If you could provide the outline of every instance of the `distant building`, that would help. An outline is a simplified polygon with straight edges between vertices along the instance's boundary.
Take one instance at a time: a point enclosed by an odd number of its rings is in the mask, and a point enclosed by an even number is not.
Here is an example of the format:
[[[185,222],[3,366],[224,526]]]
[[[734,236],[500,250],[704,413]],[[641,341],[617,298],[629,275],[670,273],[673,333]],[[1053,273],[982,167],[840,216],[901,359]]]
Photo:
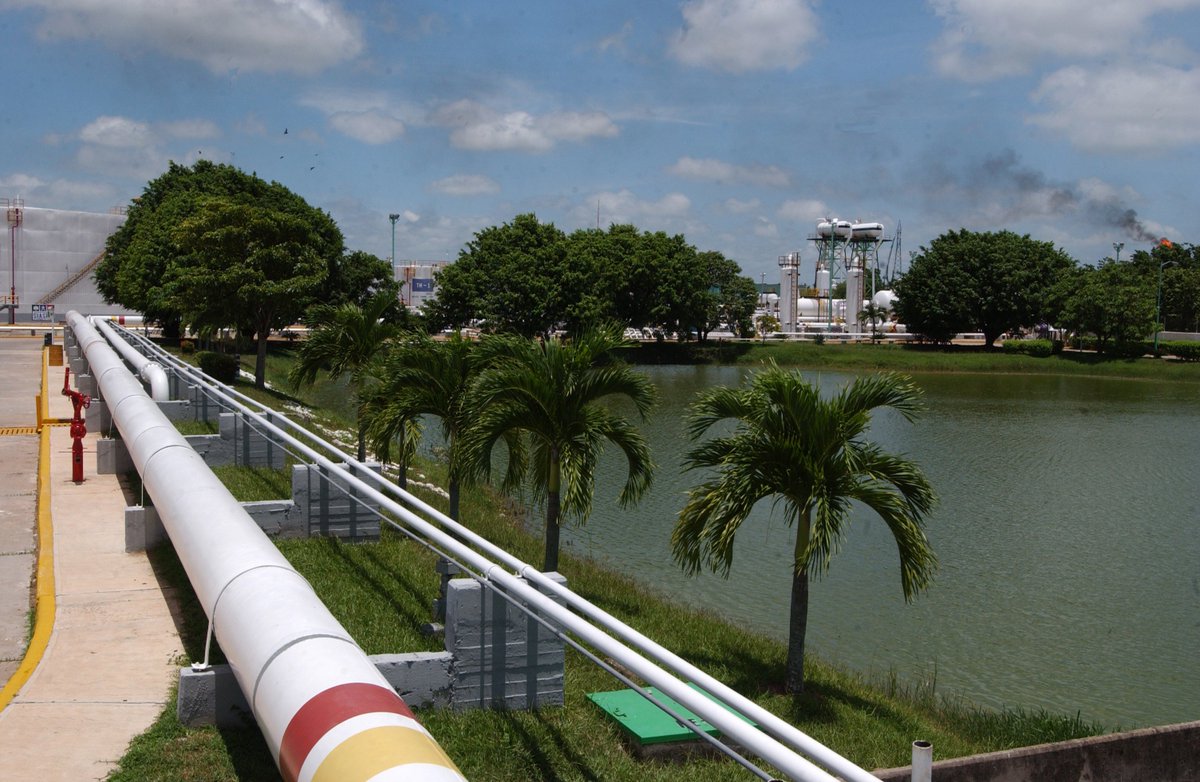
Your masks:
[[[4,212],[7,230],[0,247],[0,290],[3,305],[15,304],[15,320],[19,322],[42,320],[52,313],[53,319],[61,321],[69,310],[76,310],[83,314],[136,314],[132,310],[104,303],[94,281],[93,270],[103,257],[106,240],[125,220],[124,213],[95,213],[28,207],[18,198],[0,198],[0,208]],[[0,316],[0,323],[8,323],[8,312]]]
[[[451,263],[447,261],[426,261],[414,260],[395,267],[395,279],[401,283],[400,300],[410,309],[421,311],[425,302],[435,295],[435,276]]]

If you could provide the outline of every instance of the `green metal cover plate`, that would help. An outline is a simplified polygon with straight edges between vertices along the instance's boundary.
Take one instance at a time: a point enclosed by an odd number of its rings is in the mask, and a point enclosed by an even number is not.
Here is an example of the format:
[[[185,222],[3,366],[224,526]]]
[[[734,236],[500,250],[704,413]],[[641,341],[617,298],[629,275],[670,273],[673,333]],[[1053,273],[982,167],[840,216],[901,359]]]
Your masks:
[[[634,739],[643,745],[694,740],[698,740],[698,736],[692,731],[678,724],[674,718],[632,689],[592,693],[586,696]],[[647,691],[683,718],[688,720],[709,735],[720,736],[720,731],[668,696],[653,687],[647,687]],[[688,686],[715,701],[693,684]],[[756,724],[741,715],[735,715],[750,725]]]

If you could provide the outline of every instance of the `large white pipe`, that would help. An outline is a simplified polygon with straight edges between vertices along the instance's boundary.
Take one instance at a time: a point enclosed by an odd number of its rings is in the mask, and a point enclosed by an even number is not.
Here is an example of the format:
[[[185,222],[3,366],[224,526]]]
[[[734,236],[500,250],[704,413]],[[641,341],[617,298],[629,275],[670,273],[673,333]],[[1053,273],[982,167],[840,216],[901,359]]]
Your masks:
[[[484,553],[539,587],[542,592],[556,595],[569,607],[589,617],[595,622],[760,725],[763,730],[778,741],[810,757],[848,782],[877,782],[877,778],[790,724],[699,669],[524,562],[463,526],[418,498],[404,491],[348,456],[342,455],[345,461],[360,468],[352,480],[384,506],[403,515],[410,524],[419,523],[429,529],[427,522],[365,483],[369,480],[384,492],[399,495],[405,504],[428,516],[448,533]],[[339,465],[313,450],[309,446],[231,397],[240,395],[233,391],[228,401],[243,412],[256,418],[256,425],[285,441],[310,459],[331,469],[338,469]],[[301,427],[295,427],[305,433],[305,438],[334,453],[337,449]],[[540,607],[547,601],[535,591],[529,601]],[[483,571],[496,565],[480,558],[477,563]],[[455,556],[478,556],[475,551],[460,549]],[[192,373],[196,370],[180,361],[179,368]]]
[[[107,320],[97,319],[93,321],[109,342],[134,368],[138,375],[150,385],[151,391],[150,397],[156,401],[166,401],[170,399],[167,374],[161,365],[140,353],[127,343],[113,328]]]
[[[67,317],[144,484],[155,505],[216,636],[286,782],[340,780],[463,782],[462,775],[340,624],[161,412],[101,336],[74,310]]]

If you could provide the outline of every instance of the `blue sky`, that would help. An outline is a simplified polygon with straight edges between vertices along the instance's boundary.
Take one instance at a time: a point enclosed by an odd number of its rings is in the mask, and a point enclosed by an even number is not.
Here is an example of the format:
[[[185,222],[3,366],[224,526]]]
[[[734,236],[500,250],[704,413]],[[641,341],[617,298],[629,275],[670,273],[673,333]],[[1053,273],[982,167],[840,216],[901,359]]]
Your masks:
[[[722,250],[754,278],[777,279],[777,256],[798,249],[808,270],[816,253],[806,238],[823,215],[902,226],[904,255],[951,229],[1014,230],[1056,243],[1084,263],[1149,245],[1156,236],[1196,243],[1200,162],[1200,0],[929,0],[923,3],[748,0],[541,2],[332,2],[328,0],[0,0],[0,44],[5,54],[0,197],[23,197],[28,206],[101,211],[126,203],[172,160],[189,164],[203,156],[281,182],[335,217],[351,248],[391,256],[390,213],[397,213],[396,258],[451,260],[476,231],[531,211],[567,230],[617,222],[684,235],[699,248]]]

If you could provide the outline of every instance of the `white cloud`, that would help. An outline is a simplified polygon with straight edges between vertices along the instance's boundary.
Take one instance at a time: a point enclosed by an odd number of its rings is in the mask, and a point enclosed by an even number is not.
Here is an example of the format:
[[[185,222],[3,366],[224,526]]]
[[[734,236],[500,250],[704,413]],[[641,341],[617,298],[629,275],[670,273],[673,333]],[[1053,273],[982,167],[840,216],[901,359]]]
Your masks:
[[[84,143],[113,148],[128,148],[147,147],[155,141],[149,124],[120,116],[101,116],[84,126],[78,136]]]
[[[776,239],[780,236],[778,228],[772,221],[765,217],[759,216],[755,221],[753,231],[755,235],[763,238]]]
[[[61,209],[76,209],[88,211],[98,211],[114,206],[123,200],[111,185],[95,182],[60,179],[46,181],[34,175],[22,173],[16,173],[0,178],[0,192],[19,196],[30,206],[43,206]]]
[[[360,112],[341,112],[330,115],[329,121],[334,128],[345,135],[368,144],[377,145],[392,142],[404,135],[405,129],[404,123],[382,111],[372,110]]]
[[[724,206],[727,211],[736,214],[744,214],[758,210],[761,206],[760,200],[756,198],[744,201],[734,198],[729,198],[724,202]]]
[[[104,115],[84,125],[75,136],[56,135],[47,139],[48,144],[61,145],[68,142],[79,142],[76,158],[81,167],[89,171],[133,178],[148,179],[158,175],[166,166],[169,159],[183,160],[194,159],[197,151],[193,147],[180,149],[177,145],[169,150],[172,142],[185,141],[190,143],[200,139],[214,139],[221,135],[220,127],[208,120],[194,119],[150,123],[121,116]],[[210,150],[209,159],[215,159],[215,152]]]
[[[776,166],[742,166],[714,159],[700,159],[688,157],[683,157],[667,169],[668,173],[688,179],[719,182],[723,184],[740,183],[774,187],[787,187],[791,184],[790,174]]]
[[[681,7],[685,25],[673,38],[670,44],[670,53],[683,64],[738,73],[761,70],[794,69],[807,59],[809,47],[818,36],[817,17],[809,0],[690,0]]]
[[[1200,5],[1199,0],[1071,0],[929,0],[934,12],[945,21],[945,31],[932,47],[936,67],[943,75],[968,81],[977,82],[1028,72],[1040,58],[1091,59],[1124,54],[1137,45],[1144,34],[1147,20],[1156,14]]]
[[[46,15],[38,29],[41,37],[47,40],[99,39],[109,46],[123,52],[151,49],[171,56],[198,62],[213,72],[248,71],[313,73],[356,56],[365,48],[360,23],[334,2],[319,0],[129,0],[106,2],[99,0],[10,0],[10,6],[42,9]]]
[[[687,220],[691,207],[691,201],[681,193],[670,193],[657,200],[651,201],[640,198],[627,189],[614,192],[602,192],[591,195],[570,213],[574,221],[581,225],[595,225],[598,204],[602,221],[607,224],[633,224],[645,230],[680,230],[687,232]]]
[[[1144,63],[1136,65],[1118,65],[1095,69],[1074,66],[1061,69],[1045,78],[1031,97],[1045,108],[1044,112],[1027,117],[1027,121],[1064,137],[1077,147],[1094,152],[1163,152],[1200,143],[1200,68],[1181,69],[1165,65]]]
[[[594,137],[606,138],[618,135],[619,130],[607,115],[599,112],[560,112],[536,115],[523,111],[501,113],[474,101],[461,100],[438,108],[430,116],[434,124],[453,128],[450,135],[451,143],[458,148],[480,151],[509,150],[532,152],[545,152],[561,142],[581,142]]]
[[[163,123],[159,126],[164,134],[173,138],[186,139],[212,139],[220,136],[221,132],[218,126],[210,120],[202,119],[192,119]]]
[[[777,212],[779,218],[800,221],[816,221],[824,217],[828,217],[833,215],[830,209],[823,201],[812,199],[796,199],[785,201],[779,208]]]
[[[499,192],[500,188],[496,182],[487,176],[478,175],[458,174],[435,181],[430,184],[430,189],[444,194],[456,196],[471,196],[489,194]]]

